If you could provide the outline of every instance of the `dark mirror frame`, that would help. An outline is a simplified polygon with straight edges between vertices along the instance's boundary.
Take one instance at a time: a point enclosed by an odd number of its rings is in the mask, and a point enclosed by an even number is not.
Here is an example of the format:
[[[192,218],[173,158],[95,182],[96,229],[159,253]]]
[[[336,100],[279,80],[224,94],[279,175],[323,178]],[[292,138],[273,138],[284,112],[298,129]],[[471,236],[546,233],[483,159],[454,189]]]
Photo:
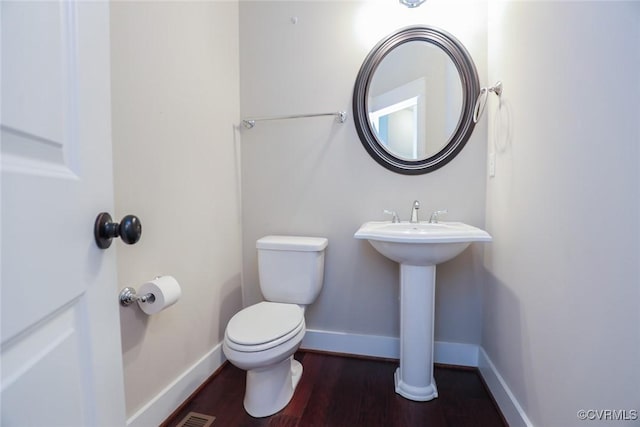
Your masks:
[[[409,26],[401,29],[386,37],[375,46],[365,59],[356,79],[353,96],[353,113],[356,130],[365,149],[377,162],[386,168],[398,173],[410,175],[424,174],[436,170],[449,162],[461,151],[474,129],[473,110],[480,89],[477,71],[470,55],[462,44],[450,34],[440,29],[427,26]],[[380,62],[394,49],[410,41],[424,41],[442,49],[451,59],[458,70],[462,85],[463,102],[461,115],[456,129],[444,148],[434,155],[428,158],[414,161],[398,158],[386,150],[380,143],[369,121],[368,104],[370,82]]]

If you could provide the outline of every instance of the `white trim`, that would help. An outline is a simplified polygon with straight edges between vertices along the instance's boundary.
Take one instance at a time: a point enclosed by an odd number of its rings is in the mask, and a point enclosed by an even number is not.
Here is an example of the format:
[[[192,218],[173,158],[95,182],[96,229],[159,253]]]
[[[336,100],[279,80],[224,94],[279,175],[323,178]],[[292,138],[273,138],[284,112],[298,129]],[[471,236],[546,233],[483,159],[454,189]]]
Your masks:
[[[395,337],[356,334],[350,333],[308,329],[301,345],[302,349],[314,350],[384,358],[399,359],[399,338]],[[436,341],[434,345],[434,361],[437,363],[478,367],[478,345]]]
[[[305,336],[302,342],[301,348],[305,349],[357,355],[398,359],[399,357],[399,339],[395,337],[368,335],[364,335],[342,332],[315,330],[307,329]]]
[[[222,343],[219,343],[199,360],[187,369],[170,384],[127,420],[126,426],[130,427],[144,427],[160,425],[202,384],[227,360],[222,351]]]
[[[489,357],[481,346],[479,350],[478,365],[479,371],[500,409],[508,424],[513,427],[534,427],[525,412],[517,400]]]

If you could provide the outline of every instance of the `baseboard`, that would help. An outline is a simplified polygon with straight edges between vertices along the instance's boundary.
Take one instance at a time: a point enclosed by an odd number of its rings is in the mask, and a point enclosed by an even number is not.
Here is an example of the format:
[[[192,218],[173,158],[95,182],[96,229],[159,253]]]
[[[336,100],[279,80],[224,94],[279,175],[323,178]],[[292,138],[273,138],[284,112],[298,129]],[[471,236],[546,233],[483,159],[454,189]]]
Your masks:
[[[498,371],[495,366],[482,347],[480,347],[478,357],[478,368],[486,384],[494,398],[507,422],[512,427],[534,427],[525,412]]]
[[[126,427],[144,427],[161,425],[173,412],[179,406],[223,364],[226,360],[222,351],[222,342],[213,348],[195,363],[187,369],[177,378],[131,417],[127,419]]]
[[[399,338],[393,337],[336,332],[330,331],[312,330],[308,329],[302,343],[301,348],[305,349],[383,358],[399,359]],[[434,363],[478,367],[478,345],[435,341],[434,346]]]

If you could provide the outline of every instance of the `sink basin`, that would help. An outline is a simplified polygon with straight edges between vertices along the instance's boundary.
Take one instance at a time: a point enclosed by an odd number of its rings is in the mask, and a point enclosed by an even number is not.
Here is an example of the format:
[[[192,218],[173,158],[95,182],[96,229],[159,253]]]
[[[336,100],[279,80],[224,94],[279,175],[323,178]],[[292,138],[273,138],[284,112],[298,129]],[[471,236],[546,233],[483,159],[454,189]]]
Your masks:
[[[492,241],[491,236],[484,230],[459,222],[448,222],[430,223],[426,222],[414,223],[405,222],[395,223],[388,221],[374,221],[363,224],[354,235],[355,239],[367,239],[375,249],[383,255],[401,264],[424,266],[435,265],[450,260],[462,252],[472,241]]]
[[[380,253],[390,259],[400,263],[399,284],[400,288],[400,363],[394,375],[395,392],[408,399],[416,401],[427,401],[439,397],[433,372],[434,314],[436,265],[454,258],[473,242],[487,242],[493,239],[486,231],[460,222],[418,223],[403,222],[395,223],[389,221],[364,223],[353,236],[358,239],[366,239]]]

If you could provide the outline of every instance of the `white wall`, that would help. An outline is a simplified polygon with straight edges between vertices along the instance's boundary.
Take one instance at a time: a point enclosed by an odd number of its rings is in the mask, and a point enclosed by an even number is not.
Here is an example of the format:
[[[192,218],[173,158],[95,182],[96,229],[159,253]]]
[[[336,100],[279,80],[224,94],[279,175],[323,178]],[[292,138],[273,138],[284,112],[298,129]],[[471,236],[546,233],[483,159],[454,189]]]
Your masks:
[[[380,38],[403,26],[419,23],[442,27],[462,41],[473,57],[484,82],[487,19],[485,2],[429,2],[412,11],[394,2],[295,2],[240,2],[241,113],[244,117],[346,110],[350,117],[343,126],[328,118],[260,122],[252,129],[242,131],[243,268],[245,305],[262,300],[258,286],[255,241],[263,235],[279,233],[328,237],[324,288],[315,304],[307,311],[307,326],[311,329],[394,337],[399,335],[398,266],[377,253],[366,241],[354,240],[353,234],[363,222],[383,218],[382,209],[394,209],[407,221],[414,198],[421,201],[423,219],[433,210],[448,208],[448,219],[483,226],[485,211],[485,181],[486,127],[479,126],[460,155],[444,168],[423,176],[404,176],[384,169],[369,156],[359,141],[351,116],[351,97],[357,73],[367,53]],[[436,298],[436,340],[477,344],[480,340],[481,307],[481,284],[476,278],[481,267],[481,248],[476,246],[455,260],[438,267],[438,288]]]
[[[113,122],[116,209],[115,216],[118,220],[127,213],[134,213],[141,218],[143,229],[142,241],[131,247],[116,242],[120,287],[137,286],[158,275],[171,274],[182,284],[183,298],[171,308],[149,317],[134,306],[121,309],[122,336],[127,413],[129,417],[149,402],[193,364],[222,341],[227,320],[241,307],[241,231],[239,202],[239,147],[233,127],[239,117],[238,3],[232,2],[111,2]],[[178,395],[178,400],[161,409],[159,417],[168,416],[186,396]],[[179,392],[187,394],[209,375],[209,370]]]
[[[489,143],[497,152],[496,176],[487,183],[487,228],[495,239],[485,253],[489,275],[484,294],[484,325],[481,344],[534,426],[576,426],[586,424],[576,416],[578,409],[640,410],[640,173],[640,2],[490,2],[489,47],[489,81],[502,80],[504,84],[503,106],[498,110],[497,99],[490,99]]]
[[[423,217],[433,209],[449,208],[448,218],[488,228],[495,240],[485,248],[475,245],[460,257],[439,267],[436,303],[436,340],[481,345],[532,422],[541,426],[582,425],[576,416],[577,409],[638,409],[640,376],[639,253],[640,171],[640,2],[490,2],[457,2],[431,1],[412,11],[391,2],[240,2],[234,2],[112,3],[113,129],[117,219],[130,212],[142,217],[144,234],[140,244],[130,247],[117,243],[121,287],[139,284],[158,274],[174,274],[183,285],[183,299],[175,306],[151,318],[130,307],[121,311],[128,415],[132,415],[199,358],[221,342],[227,319],[241,307],[240,274],[244,274],[244,305],[259,301],[254,240],[268,233],[321,235],[329,238],[324,291],[307,315],[309,329],[398,337],[397,266],[351,236],[362,222],[382,218],[382,208],[396,209],[407,220],[412,200],[421,200]],[[342,126],[328,118],[258,123],[253,130],[242,130],[242,178],[236,125],[242,116],[347,110],[351,117],[351,96],[356,74],[369,49],[385,34],[411,23],[434,24],[458,37],[474,57],[482,85],[500,79],[506,86],[500,111],[492,94],[487,119],[481,122],[461,154],[444,168],[424,176],[402,176],[383,169],[361,147],[351,118]],[[490,149],[497,152],[496,177],[485,181],[488,132]],[[244,208],[240,224],[240,189]]]

